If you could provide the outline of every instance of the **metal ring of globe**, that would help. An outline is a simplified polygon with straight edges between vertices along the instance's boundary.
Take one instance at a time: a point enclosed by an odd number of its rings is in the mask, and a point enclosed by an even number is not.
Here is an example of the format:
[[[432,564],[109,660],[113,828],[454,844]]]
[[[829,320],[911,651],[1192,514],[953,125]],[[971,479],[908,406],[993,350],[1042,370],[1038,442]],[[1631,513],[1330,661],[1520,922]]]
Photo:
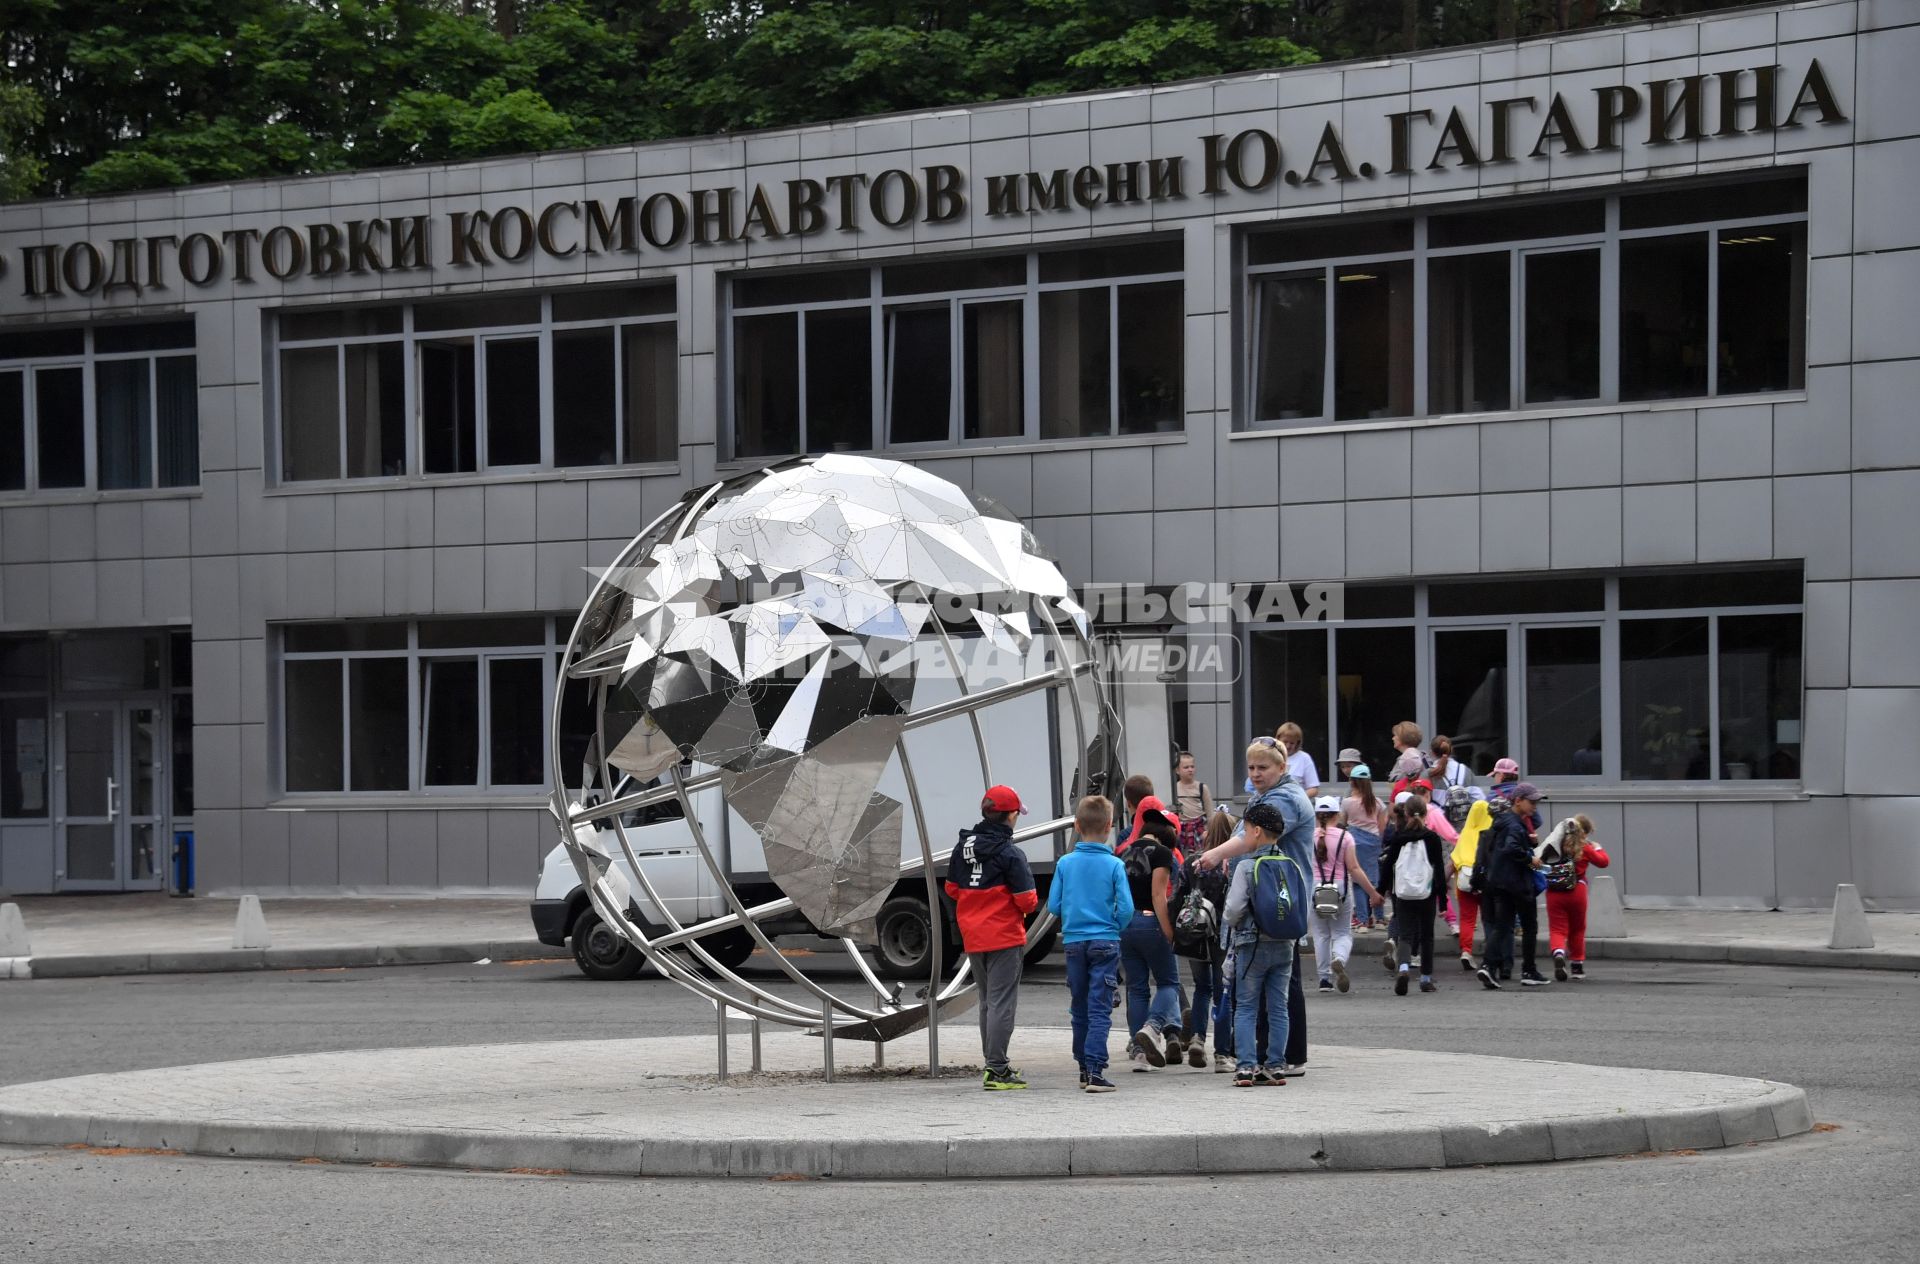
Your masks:
[[[759,923],[801,909],[824,930],[836,909],[823,909],[821,875],[806,863],[774,877],[785,897],[749,907],[734,888],[697,812],[693,794],[719,784],[732,804],[756,803],[774,820],[757,820],[771,857],[789,835],[878,871],[884,891],[916,867],[926,882],[928,910],[941,910],[938,853],[905,738],[908,731],[968,720],[983,790],[995,780],[980,713],[991,707],[1044,690],[1053,716],[1071,721],[1077,760],[1062,789],[1067,814],[1016,829],[1016,842],[1070,830],[1073,801],[1095,784],[1095,749],[1111,749],[1113,716],[1099,701],[1089,624],[1059,572],[1016,518],[993,501],[910,466],[875,458],[830,454],[789,461],[692,492],[643,529],[597,577],[561,658],[561,680],[591,682],[594,722],[580,788],[568,789],[563,773],[564,689],[556,690],[549,734],[555,781],[551,810],[595,912],[664,975],[720,1007],[797,1028],[821,1026],[827,1014],[854,1020],[835,1035],[882,1042],[925,1025],[930,1005],[946,1013],[973,988],[964,954],[947,975],[942,933],[935,923],[924,1001],[902,1002],[902,986],[883,983],[851,933],[838,935],[873,1000],[860,1005],[820,984],[777,948]],[[886,644],[912,655],[932,645],[953,668],[959,696],[918,709],[875,681],[873,695],[891,705],[837,724],[816,707],[831,662],[874,669]],[[677,799],[700,859],[726,904],[726,913],[685,924],[661,895],[623,819],[631,812]],[[990,599],[1000,609],[968,608],[983,640],[1022,655],[1020,676],[985,688],[972,684],[938,604],[943,599]],[[701,941],[735,929],[742,930],[815,1005],[783,997],[723,965]],[[897,802],[890,815],[866,776],[883,737],[898,764],[919,842],[917,858],[903,855]],[[856,802],[863,783],[869,795],[849,841],[847,811],[823,821],[809,792],[821,784]],[[665,934],[648,934],[601,826],[604,822]],[[750,602],[721,599],[744,583],[775,594]],[[785,701],[771,726],[753,705],[781,692]],[[1029,948],[1049,933],[1054,919],[1043,909],[1029,930]],[[625,731],[609,733],[609,701]],[[711,765],[690,776],[682,760]]]

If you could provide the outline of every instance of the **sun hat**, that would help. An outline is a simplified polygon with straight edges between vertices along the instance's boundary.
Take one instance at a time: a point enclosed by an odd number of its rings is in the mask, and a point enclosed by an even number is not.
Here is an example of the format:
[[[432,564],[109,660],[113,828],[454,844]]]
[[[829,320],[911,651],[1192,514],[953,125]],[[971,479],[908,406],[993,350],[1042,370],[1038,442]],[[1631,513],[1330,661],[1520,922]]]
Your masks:
[[[1344,763],[1363,764],[1364,760],[1359,750],[1355,748],[1344,748],[1339,751],[1336,763]]]

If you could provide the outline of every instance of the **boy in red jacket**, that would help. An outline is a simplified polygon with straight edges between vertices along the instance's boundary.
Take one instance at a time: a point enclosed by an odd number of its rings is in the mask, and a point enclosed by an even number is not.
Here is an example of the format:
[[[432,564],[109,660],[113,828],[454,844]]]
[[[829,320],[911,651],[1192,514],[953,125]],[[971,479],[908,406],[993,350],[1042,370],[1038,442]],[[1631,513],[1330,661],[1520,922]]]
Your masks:
[[[1018,992],[1026,947],[1026,917],[1038,907],[1035,883],[1024,851],[1012,841],[1012,821],[1025,810],[1016,792],[1005,785],[990,787],[981,801],[982,821],[962,832],[951,856],[945,891],[956,904],[959,929],[979,988],[978,1011],[984,1058],[983,1088],[989,1091],[1024,1090],[1028,1084],[1008,1060],[1008,1047],[1015,1023]]]

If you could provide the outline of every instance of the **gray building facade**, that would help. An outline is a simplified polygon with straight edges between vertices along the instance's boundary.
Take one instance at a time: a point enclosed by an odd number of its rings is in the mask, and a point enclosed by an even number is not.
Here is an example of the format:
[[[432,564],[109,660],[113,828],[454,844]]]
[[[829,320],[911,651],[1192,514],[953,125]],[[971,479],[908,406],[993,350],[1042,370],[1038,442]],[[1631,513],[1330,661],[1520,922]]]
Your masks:
[[[1390,763],[1393,721],[1447,734],[1476,771],[1509,754],[1566,809],[1594,816],[1631,904],[1820,905],[1854,881],[1873,907],[1920,908],[1920,804],[1893,756],[1920,720],[1920,422],[1920,11],[1908,3],[1833,0],[1382,60],[630,147],[0,207],[0,888],[20,892],[162,886],[173,832],[193,830],[202,892],[528,890],[550,840],[541,721],[588,573],[691,487],[798,451],[859,450],[901,457],[1007,503],[1082,585],[1241,585],[1198,602],[1224,620],[1169,632],[1231,646],[1228,668],[1179,680],[1173,726],[1214,784],[1234,783],[1245,735],[1294,720],[1327,781],[1342,746]],[[1275,581],[1341,583],[1336,620],[1297,620]]]

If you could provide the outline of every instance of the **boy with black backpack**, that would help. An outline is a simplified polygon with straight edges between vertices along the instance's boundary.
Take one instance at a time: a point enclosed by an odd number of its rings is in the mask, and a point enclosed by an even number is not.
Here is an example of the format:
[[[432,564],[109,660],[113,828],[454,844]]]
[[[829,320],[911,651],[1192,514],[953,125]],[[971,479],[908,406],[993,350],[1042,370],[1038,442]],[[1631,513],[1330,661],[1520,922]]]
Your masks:
[[[1258,800],[1249,806],[1241,822],[1251,852],[1233,866],[1225,914],[1226,925],[1231,928],[1236,968],[1235,1045],[1237,1067],[1235,1087],[1282,1086],[1286,1081],[1285,1048],[1289,1032],[1288,991],[1293,971],[1295,943],[1305,931],[1309,902],[1306,871],[1278,846],[1287,825],[1278,808]],[[1260,1012],[1264,1002],[1268,1022],[1265,1042],[1257,1044]]]

